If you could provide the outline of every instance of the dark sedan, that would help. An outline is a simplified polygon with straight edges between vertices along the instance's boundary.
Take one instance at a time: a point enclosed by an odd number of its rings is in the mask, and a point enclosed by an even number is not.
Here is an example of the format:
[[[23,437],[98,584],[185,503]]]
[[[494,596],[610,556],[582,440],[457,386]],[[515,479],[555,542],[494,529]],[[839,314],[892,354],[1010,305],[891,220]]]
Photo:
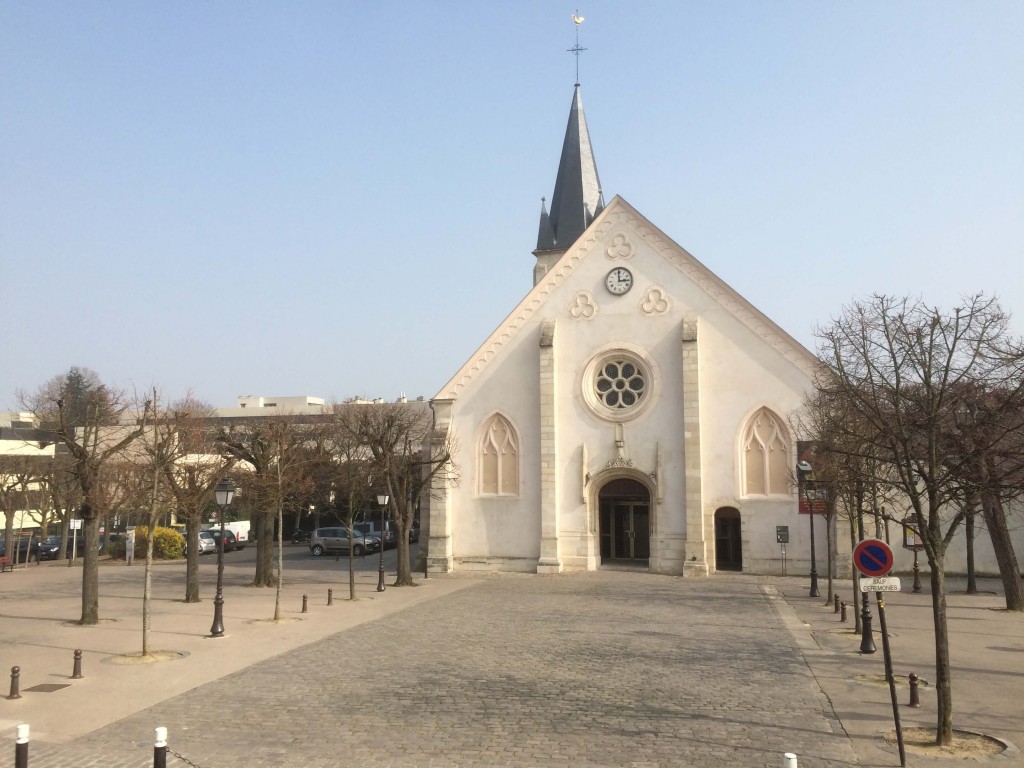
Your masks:
[[[224,552],[229,552],[234,550],[237,548],[235,534],[229,530],[224,530]],[[212,528],[206,531],[212,534],[218,548],[220,547],[220,540],[221,532],[219,528]]]
[[[26,562],[37,555],[39,548],[39,543],[37,539],[28,537],[24,537],[19,539],[15,539],[10,553],[7,553],[4,540],[0,536],[0,556],[7,556],[13,561],[22,562]]]

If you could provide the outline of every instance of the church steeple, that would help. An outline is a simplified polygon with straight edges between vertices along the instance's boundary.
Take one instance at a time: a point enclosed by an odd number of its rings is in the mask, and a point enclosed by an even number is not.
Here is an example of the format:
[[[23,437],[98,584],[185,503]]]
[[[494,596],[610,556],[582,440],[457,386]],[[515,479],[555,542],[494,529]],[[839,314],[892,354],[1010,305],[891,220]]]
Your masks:
[[[542,256],[560,254],[580,236],[604,207],[602,192],[580,95],[580,85],[576,83],[549,213],[543,204],[537,246],[534,252],[540,262]],[[555,260],[546,258],[545,272]]]

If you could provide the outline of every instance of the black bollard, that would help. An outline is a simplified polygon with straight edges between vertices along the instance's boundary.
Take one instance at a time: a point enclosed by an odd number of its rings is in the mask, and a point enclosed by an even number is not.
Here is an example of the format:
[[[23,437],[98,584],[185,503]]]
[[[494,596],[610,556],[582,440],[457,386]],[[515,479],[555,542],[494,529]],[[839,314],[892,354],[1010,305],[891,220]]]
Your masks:
[[[847,621],[847,603],[844,601],[840,603],[841,611],[840,621],[844,623]]]
[[[840,613],[840,598],[837,592],[834,596],[834,613]]]
[[[153,763],[153,768],[166,768],[167,756],[167,727],[157,727],[155,730],[155,737]]]
[[[16,729],[15,768],[28,768],[29,728],[29,724],[19,724]]]
[[[327,605],[332,607],[333,603],[333,589],[329,588],[328,591]]]
[[[79,648],[74,651],[74,661],[72,679],[81,679],[84,677],[82,673],[82,652]]]
[[[10,692],[7,698],[11,700],[22,698],[21,697],[19,689],[20,675],[20,666],[13,666],[11,670]]]
[[[302,599],[302,607],[301,612],[304,613],[308,612],[307,604],[308,596],[305,594],[303,594]]]
[[[919,676],[915,673],[910,673],[908,677],[909,681],[910,693],[909,707],[920,707],[919,688]]]

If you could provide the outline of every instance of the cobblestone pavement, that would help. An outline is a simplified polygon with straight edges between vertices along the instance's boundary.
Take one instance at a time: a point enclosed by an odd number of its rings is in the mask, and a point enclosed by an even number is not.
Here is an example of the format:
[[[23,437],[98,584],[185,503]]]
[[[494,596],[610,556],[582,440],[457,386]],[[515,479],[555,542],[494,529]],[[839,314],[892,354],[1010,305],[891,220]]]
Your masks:
[[[451,768],[467,766],[699,766],[703,768],[781,766],[785,751],[799,754],[801,768],[857,765],[853,749],[810,671],[755,578],[742,576],[687,580],[636,573],[605,571],[557,576],[493,576],[472,587],[347,630],[200,687],[96,731],[73,744],[32,744],[30,768],[152,766],[152,728],[167,725],[171,749],[186,758],[167,761],[174,768],[192,764],[204,768],[283,766],[371,766]]]

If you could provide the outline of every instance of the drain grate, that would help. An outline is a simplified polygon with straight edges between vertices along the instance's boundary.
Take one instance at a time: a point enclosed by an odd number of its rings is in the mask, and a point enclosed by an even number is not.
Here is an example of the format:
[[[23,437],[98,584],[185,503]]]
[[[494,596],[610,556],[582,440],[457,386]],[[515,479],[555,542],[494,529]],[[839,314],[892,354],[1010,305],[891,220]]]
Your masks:
[[[70,684],[59,684],[51,683],[49,684],[41,684],[25,689],[25,692],[41,692],[48,693],[57,691],[64,688],[70,687]]]

